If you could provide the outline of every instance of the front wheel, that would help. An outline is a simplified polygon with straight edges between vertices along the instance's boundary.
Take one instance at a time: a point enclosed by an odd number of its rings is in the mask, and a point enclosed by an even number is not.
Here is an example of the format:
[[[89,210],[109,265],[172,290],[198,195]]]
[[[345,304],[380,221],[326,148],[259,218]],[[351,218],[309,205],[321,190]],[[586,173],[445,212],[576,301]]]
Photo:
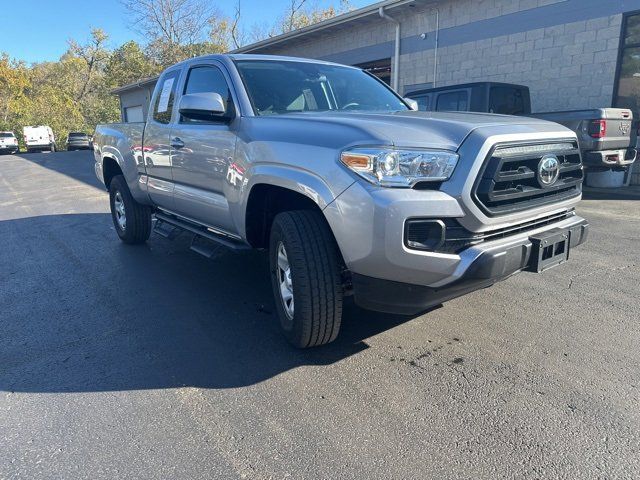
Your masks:
[[[319,212],[311,211],[292,211],[278,214],[273,221],[270,238],[270,266],[272,286],[281,327],[289,342],[300,349],[327,344],[337,338],[342,317],[343,289],[341,278],[342,262],[336,242],[325,220]]]
[[[140,204],[133,199],[125,180],[122,175],[117,175],[112,180],[109,186],[111,212],[114,225],[117,233],[121,240],[128,244],[140,244],[147,241],[151,232],[151,211],[150,207]]]

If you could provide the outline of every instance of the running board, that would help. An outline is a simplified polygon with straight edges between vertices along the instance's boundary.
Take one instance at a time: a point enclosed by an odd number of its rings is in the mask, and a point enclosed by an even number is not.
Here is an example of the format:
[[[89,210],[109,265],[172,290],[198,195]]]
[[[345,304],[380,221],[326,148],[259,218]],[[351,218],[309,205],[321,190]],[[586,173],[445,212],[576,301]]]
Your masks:
[[[202,239],[207,240],[234,250],[247,250],[251,248],[249,245],[234,239],[218,234],[212,232],[206,228],[165,213],[160,212],[156,212],[155,216],[158,221],[169,225],[175,229],[178,229],[192,233],[197,237]],[[192,242],[191,249],[196,252],[208,257],[212,256],[216,249],[200,244],[195,244],[195,237]],[[161,223],[154,231],[164,236],[167,231]],[[173,232],[170,232],[166,238],[172,238]]]
[[[169,240],[173,240],[184,231],[179,228],[175,227],[168,223],[160,219],[156,219],[153,229],[154,233],[155,233]]]

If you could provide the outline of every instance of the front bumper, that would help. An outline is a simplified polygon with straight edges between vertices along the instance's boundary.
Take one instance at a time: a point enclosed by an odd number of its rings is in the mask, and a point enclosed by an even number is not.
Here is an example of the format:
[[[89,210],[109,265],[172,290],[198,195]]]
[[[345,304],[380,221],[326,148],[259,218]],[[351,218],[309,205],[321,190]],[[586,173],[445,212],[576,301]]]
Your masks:
[[[600,151],[591,151],[583,153],[583,164],[587,167],[601,167],[608,168],[631,165],[635,161],[637,154],[636,149],[632,148],[622,149]]]
[[[518,221],[510,220],[504,224],[488,225],[476,233],[487,233],[487,240],[454,253],[443,253],[419,250],[406,247],[404,239],[406,220],[412,218],[427,218],[438,219],[455,218],[462,222],[466,215],[456,198],[437,190],[409,190],[372,188],[356,182],[327,207],[324,211],[352,277],[353,291],[356,303],[365,308],[385,312],[412,315],[426,310],[443,302],[481,288],[487,287],[520,271],[533,268],[536,254],[535,237],[562,230],[570,236],[569,250],[586,241],[588,230],[588,222],[571,211],[579,199],[574,199],[567,205],[548,206],[544,212],[523,212],[529,216]],[[492,235],[496,231],[521,225],[531,221],[533,226],[515,230],[505,235]],[[544,219],[557,216],[561,219],[548,222]]]
[[[414,315],[425,311],[444,302],[482,288],[486,288],[523,270],[536,270],[537,264],[535,246],[529,237],[504,245],[498,245],[484,249],[479,255],[475,255],[459,278],[441,287],[432,287],[380,279],[356,274],[351,275],[356,303],[366,309],[398,314]],[[576,216],[575,221],[564,230],[569,234],[569,248],[572,249],[586,241],[589,228],[587,221]],[[551,225],[552,230],[558,230],[555,225]]]

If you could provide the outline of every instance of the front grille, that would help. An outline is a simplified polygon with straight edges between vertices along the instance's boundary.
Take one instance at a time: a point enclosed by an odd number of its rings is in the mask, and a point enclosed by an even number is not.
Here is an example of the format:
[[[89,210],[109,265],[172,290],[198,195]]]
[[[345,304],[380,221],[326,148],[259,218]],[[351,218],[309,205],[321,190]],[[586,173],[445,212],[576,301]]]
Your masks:
[[[482,168],[474,187],[473,196],[475,203],[491,216],[507,214],[574,197],[580,194],[583,177],[583,173],[579,149],[575,140],[565,140],[552,143],[502,144],[493,148]],[[551,185],[544,185],[538,172],[541,159],[548,156],[557,158],[559,165],[559,176]]]

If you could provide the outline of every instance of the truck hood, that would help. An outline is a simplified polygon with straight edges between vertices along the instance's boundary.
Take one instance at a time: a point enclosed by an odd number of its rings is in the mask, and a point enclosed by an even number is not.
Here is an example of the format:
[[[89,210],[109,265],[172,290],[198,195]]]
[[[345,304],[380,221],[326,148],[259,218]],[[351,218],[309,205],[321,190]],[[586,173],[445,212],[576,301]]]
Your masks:
[[[383,144],[401,147],[415,147],[457,150],[469,134],[477,129],[499,126],[518,126],[516,130],[520,133],[539,132],[543,125],[545,130],[566,131],[571,136],[571,131],[560,125],[547,121],[526,117],[464,112],[433,112],[404,111],[391,113],[324,112],[320,113],[302,113],[278,115],[277,118],[313,123],[359,130],[364,134],[363,138],[371,138]]]

